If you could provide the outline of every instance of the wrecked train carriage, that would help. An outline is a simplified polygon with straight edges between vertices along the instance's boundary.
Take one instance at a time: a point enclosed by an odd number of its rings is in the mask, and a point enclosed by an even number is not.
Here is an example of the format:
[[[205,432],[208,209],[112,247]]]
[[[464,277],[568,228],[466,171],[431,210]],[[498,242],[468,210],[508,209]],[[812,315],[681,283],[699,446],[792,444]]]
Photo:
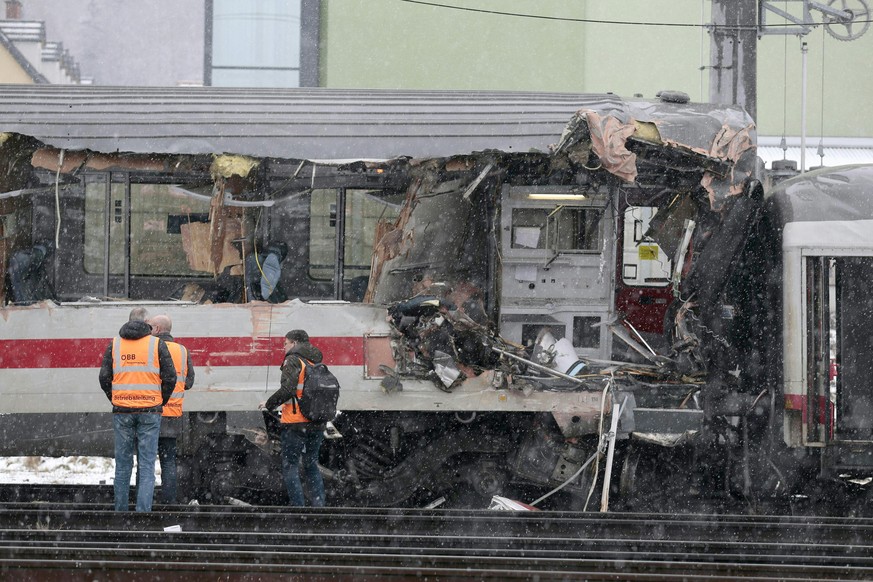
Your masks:
[[[53,119],[65,137],[25,130],[28,118],[8,120],[2,153],[9,163],[2,201],[9,255],[43,239],[58,241],[49,276],[60,304],[4,307],[3,343],[28,346],[33,358],[3,359],[3,386],[15,386],[3,424],[5,453],[111,452],[108,406],[92,381],[99,355],[134,302],[171,315],[177,337],[191,349],[198,372],[197,386],[186,399],[189,429],[182,450],[192,485],[218,497],[245,487],[262,487],[276,477],[256,405],[275,385],[281,335],[290,327],[307,328],[344,385],[339,426],[346,437],[324,453],[335,492],[345,502],[402,503],[417,491],[434,493],[469,484],[479,494],[494,493],[513,482],[553,485],[570,479],[596,445],[599,422],[617,392],[601,398],[606,385],[639,396],[638,387],[653,384],[654,413],[629,408],[621,433],[632,431],[631,419],[658,425],[661,409],[693,409],[695,382],[619,349],[658,341],[672,293],[671,283],[689,270],[671,267],[671,259],[700,253],[749,175],[753,153],[750,121],[738,110],[706,106],[622,101],[612,96],[581,96],[556,126],[555,113],[528,135],[485,135],[472,123],[469,136],[433,139],[434,125],[407,136],[281,136],[252,143],[240,128],[194,144],[176,136],[149,137],[81,136],[74,117]],[[276,238],[289,244],[280,284],[291,301],[282,304],[229,302],[247,299],[245,260]],[[553,110],[567,109],[572,98],[547,96],[523,102],[527,112],[547,101]],[[51,427],[71,420],[88,439],[57,439]],[[87,93],[77,94],[73,111],[94,106]],[[326,146],[352,161],[324,163]],[[577,475],[566,489],[582,493],[589,481]],[[293,159],[274,154],[283,142],[288,151],[308,151]],[[627,329],[612,323],[619,311],[626,315]],[[411,297],[420,302],[420,312],[406,312]],[[343,98],[324,117],[349,107]],[[700,413],[681,427],[699,427]],[[524,99],[511,93],[500,97],[509,103]],[[361,103],[386,97],[360,94]],[[582,105],[562,137],[559,131]],[[291,92],[289,101],[312,97]],[[215,156],[225,150],[247,155]]]

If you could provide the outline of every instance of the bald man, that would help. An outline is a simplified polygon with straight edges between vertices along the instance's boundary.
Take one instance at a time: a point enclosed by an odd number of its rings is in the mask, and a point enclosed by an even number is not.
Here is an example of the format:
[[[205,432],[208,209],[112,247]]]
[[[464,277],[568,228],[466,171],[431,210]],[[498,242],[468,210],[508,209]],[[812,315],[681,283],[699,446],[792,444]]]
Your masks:
[[[169,316],[163,314],[152,317],[148,322],[152,327],[152,334],[164,341],[170,351],[176,371],[177,379],[173,393],[163,408],[161,428],[158,443],[158,458],[161,466],[162,482],[160,493],[160,501],[165,504],[177,504],[178,478],[176,456],[176,440],[183,428],[182,416],[184,394],[193,386],[195,373],[188,350],[183,346],[175,341],[171,334],[172,322]]]

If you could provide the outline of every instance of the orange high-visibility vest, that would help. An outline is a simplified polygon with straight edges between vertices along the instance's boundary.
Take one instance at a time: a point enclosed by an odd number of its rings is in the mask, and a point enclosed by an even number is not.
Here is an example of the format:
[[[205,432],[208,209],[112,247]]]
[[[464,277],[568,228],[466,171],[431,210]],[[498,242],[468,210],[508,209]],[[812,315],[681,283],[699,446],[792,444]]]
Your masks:
[[[310,420],[304,416],[300,410],[299,406],[296,406],[291,400],[282,405],[280,422],[283,424],[289,424],[310,422]],[[302,397],[303,393],[304,374],[306,364],[304,359],[300,358],[301,364],[301,368],[298,379],[296,394],[298,399]]]
[[[162,404],[160,369],[158,353],[159,339],[153,336],[146,336],[139,339],[123,339],[119,337],[114,338],[112,346],[113,367],[112,402],[113,406],[128,408],[151,408]]]
[[[188,371],[188,352],[186,348],[180,344],[173,342],[165,341],[173,360],[177,378],[173,393],[165,406],[164,404],[162,416],[167,417],[181,417],[183,409],[183,401],[185,393],[185,387]]]

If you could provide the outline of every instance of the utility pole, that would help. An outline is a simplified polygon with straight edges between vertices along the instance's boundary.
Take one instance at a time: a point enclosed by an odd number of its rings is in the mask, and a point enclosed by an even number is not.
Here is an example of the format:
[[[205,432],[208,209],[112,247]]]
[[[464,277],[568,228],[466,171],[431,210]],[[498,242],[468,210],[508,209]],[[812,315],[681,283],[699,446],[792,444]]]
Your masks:
[[[712,14],[710,72],[710,101],[717,103],[734,104],[744,107],[752,118],[756,120],[757,76],[757,0],[712,0],[711,9]]]

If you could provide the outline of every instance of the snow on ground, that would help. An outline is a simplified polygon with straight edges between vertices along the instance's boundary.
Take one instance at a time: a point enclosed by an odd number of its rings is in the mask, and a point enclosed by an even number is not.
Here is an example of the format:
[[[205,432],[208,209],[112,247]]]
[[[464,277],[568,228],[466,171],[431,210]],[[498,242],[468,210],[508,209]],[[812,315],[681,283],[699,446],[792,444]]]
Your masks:
[[[0,457],[0,484],[76,484],[89,485],[112,484],[114,480],[115,463],[113,458],[81,456],[57,457],[20,456],[16,457]],[[156,467],[157,480],[155,484],[160,484],[160,468]]]

